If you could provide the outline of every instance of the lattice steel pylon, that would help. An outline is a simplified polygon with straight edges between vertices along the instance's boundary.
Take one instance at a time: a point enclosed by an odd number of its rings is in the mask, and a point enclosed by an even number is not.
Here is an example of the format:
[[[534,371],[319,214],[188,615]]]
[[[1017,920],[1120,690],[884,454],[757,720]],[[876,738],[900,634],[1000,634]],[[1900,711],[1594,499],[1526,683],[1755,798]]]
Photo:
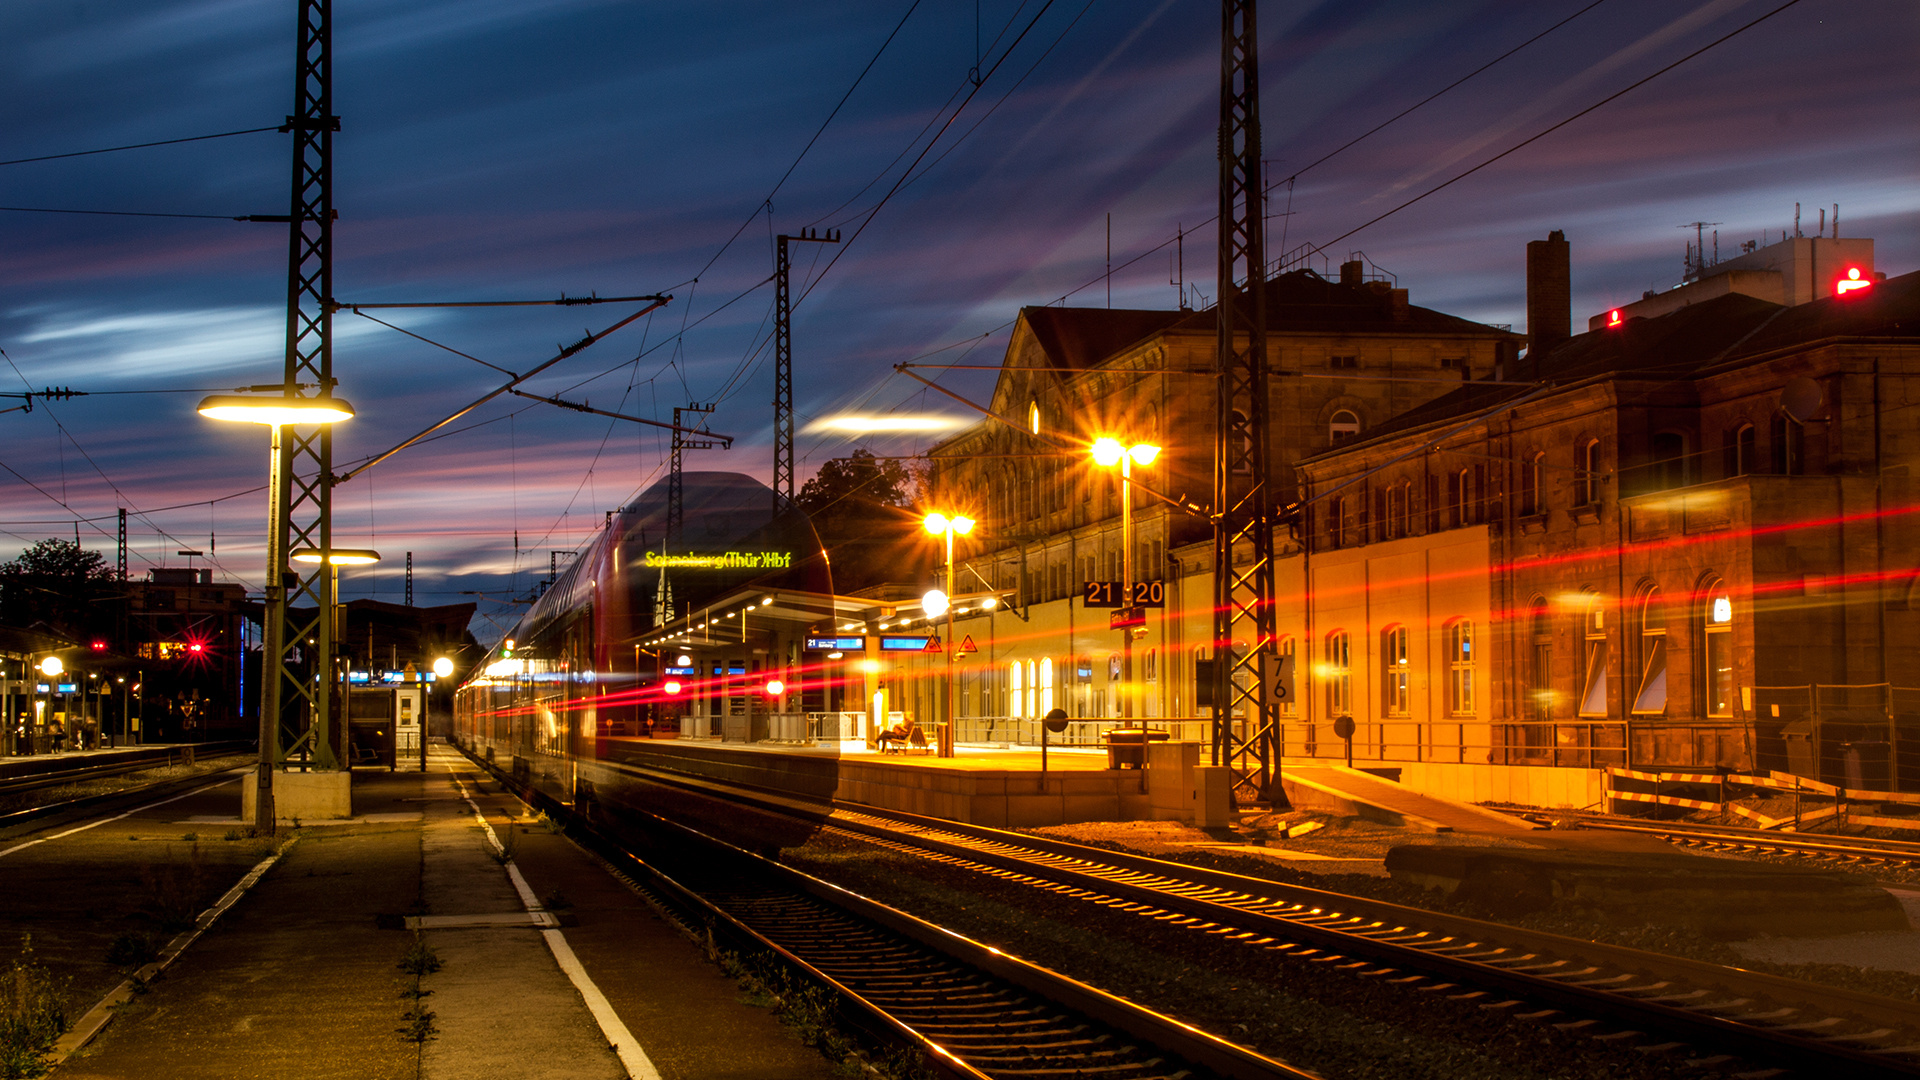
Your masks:
[[[683,452],[689,449],[708,449],[718,445],[718,440],[688,439],[684,421],[687,414],[710,414],[715,411],[716,405],[692,403],[685,407],[675,407],[672,433],[665,534],[667,545],[679,543],[684,514]]]
[[[1212,764],[1231,768],[1236,802],[1285,800],[1275,783],[1278,760],[1269,688],[1261,677],[1262,655],[1272,650],[1276,631],[1270,420],[1256,18],[1256,0],[1223,0],[1222,55],[1219,144],[1219,224],[1214,499],[1213,685]]]
[[[271,771],[280,769],[298,752],[310,767],[324,772],[339,769],[339,703],[333,679],[335,572],[325,557],[303,573],[290,570],[290,553],[301,546],[331,552],[331,425],[273,426],[267,573],[265,592],[261,713],[261,769],[257,820],[269,831],[273,825]],[[281,129],[293,135],[284,392],[287,397],[331,397],[335,384],[331,371],[331,135],[340,125],[331,110],[330,0],[300,0],[297,39],[295,109]],[[312,603],[313,615],[291,624],[292,609],[302,600]]]
[[[792,504],[795,496],[793,449],[793,402],[789,241],[840,243],[839,230],[829,230],[824,233],[808,229],[797,235],[782,234],[777,237],[775,280],[775,393],[774,402],[775,454],[772,516],[777,518],[783,510]]]

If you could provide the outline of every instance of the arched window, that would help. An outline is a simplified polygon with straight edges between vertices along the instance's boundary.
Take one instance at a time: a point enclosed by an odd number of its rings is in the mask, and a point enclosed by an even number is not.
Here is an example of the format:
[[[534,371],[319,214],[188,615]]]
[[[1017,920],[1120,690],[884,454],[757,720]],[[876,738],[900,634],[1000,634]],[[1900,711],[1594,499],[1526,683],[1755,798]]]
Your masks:
[[[1651,440],[1648,473],[1649,490],[1660,491],[1685,486],[1688,482],[1689,471],[1688,442],[1686,434],[1667,431],[1654,433]]]
[[[1546,512],[1545,486],[1545,453],[1537,452],[1523,460],[1520,481],[1520,514],[1525,517]]]
[[[1329,444],[1337,446],[1358,437],[1361,429],[1359,418],[1353,411],[1343,409],[1335,412],[1329,420]]]
[[[1583,717],[1604,717],[1608,715],[1608,670],[1609,656],[1608,639],[1606,634],[1604,602],[1595,590],[1587,589],[1582,593],[1583,607],[1582,616],[1585,651],[1584,677],[1579,713]]]
[[[1771,433],[1772,453],[1772,473],[1779,475],[1800,475],[1804,470],[1804,425],[1782,412],[1773,416]]]
[[[1576,479],[1576,489],[1579,505],[1586,507],[1596,507],[1600,504],[1603,477],[1599,439],[1586,441],[1579,449]]]
[[[1729,592],[1723,582],[1716,579],[1710,581],[1702,591],[1704,601],[1700,615],[1703,638],[1703,696],[1708,717],[1731,717],[1734,713],[1734,683],[1732,637],[1733,606]]]
[[[1444,652],[1448,671],[1446,700],[1448,714],[1454,716],[1470,716],[1474,714],[1474,678],[1476,661],[1472,622],[1461,618],[1445,625]]]
[[[1385,539],[1395,539],[1406,535],[1406,505],[1407,493],[1404,485],[1392,485],[1386,489],[1386,511],[1384,515],[1383,528]]]
[[[1747,475],[1755,471],[1755,428],[1750,424],[1743,424],[1728,433],[1726,439],[1724,469],[1728,478]]]
[[[1412,536],[1411,530],[1412,482],[1408,481],[1400,485],[1401,501],[1399,520],[1399,531],[1402,536]]]
[[[1343,630],[1336,630],[1327,636],[1326,688],[1327,716],[1333,718],[1351,714],[1352,707],[1351,684],[1351,656],[1349,635]]]
[[[1661,715],[1667,711],[1667,647],[1665,605],[1657,587],[1650,587],[1643,593],[1636,615],[1638,681],[1631,711],[1637,715]]]
[[[1529,645],[1525,715],[1528,720],[1542,722],[1552,719],[1551,661],[1552,630],[1549,606],[1544,597],[1536,597],[1531,606],[1529,625]],[[1530,731],[1527,743],[1532,744],[1536,741]]]
[[[1008,713],[1011,717],[1020,718],[1027,715],[1024,706],[1024,691],[1023,664],[1017,660],[1009,664],[1008,675]]]
[[[1411,713],[1409,650],[1409,632],[1407,626],[1402,625],[1387,628],[1382,635],[1381,661],[1383,674],[1383,702],[1385,715],[1389,717],[1407,717]]]
[[[1038,669],[1039,699],[1035,704],[1034,716],[1043,717],[1055,708],[1055,696],[1054,663],[1051,658],[1041,658]]]

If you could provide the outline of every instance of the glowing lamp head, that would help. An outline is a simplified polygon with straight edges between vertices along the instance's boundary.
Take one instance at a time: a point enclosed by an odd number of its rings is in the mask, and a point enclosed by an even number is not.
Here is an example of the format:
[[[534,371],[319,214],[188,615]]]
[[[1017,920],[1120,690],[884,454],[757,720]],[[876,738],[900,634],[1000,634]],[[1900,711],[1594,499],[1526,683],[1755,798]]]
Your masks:
[[[453,663],[450,658],[443,656],[435,659],[432,663],[431,670],[437,678],[447,678],[453,673]]]
[[[923,527],[928,534],[937,536],[944,535],[949,528],[950,522],[945,514],[938,512],[933,512],[926,515],[923,521]]]
[[[204,644],[199,642],[193,642],[188,645],[188,651],[193,654],[200,654],[204,652],[205,648]]]
[[[1092,447],[1091,454],[1096,464],[1102,467],[1110,467],[1118,463],[1127,451],[1116,439],[1103,437],[1095,441]]]
[[[924,594],[922,598],[922,606],[928,618],[937,618],[946,613],[950,605],[949,599],[943,590],[933,589]]]
[[[765,691],[768,697],[777,697],[785,693],[786,685],[781,679],[771,679],[765,685]]]
[[[344,400],[330,397],[299,398],[290,395],[276,396],[256,396],[223,394],[209,396],[200,403],[197,411],[210,418],[229,421],[250,422],[270,426],[335,423],[352,418],[355,414],[352,406]]]
[[[693,661],[689,654],[681,653],[676,658],[676,666],[684,667],[692,665]]]
[[[662,690],[665,695],[672,696],[680,694],[682,690],[682,684],[676,680],[669,680],[662,684]]]
[[[1873,283],[1871,279],[1865,276],[1860,267],[1850,267],[1842,278],[1835,283],[1835,295],[1842,296],[1869,289]]]
[[[348,565],[369,565],[379,562],[381,558],[378,552],[371,549],[332,548],[324,552],[320,549],[309,547],[300,547],[289,553],[289,558],[298,562],[316,564],[324,560],[333,566]]]
[[[1161,450],[1160,446],[1148,444],[1138,444],[1129,448],[1128,453],[1134,463],[1144,467],[1150,465],[1157,457]]]
[[[39,669],[43,674],[50,677],[59,675],[65,670],[63,661],[58,656],[48,656],[39,663]]]

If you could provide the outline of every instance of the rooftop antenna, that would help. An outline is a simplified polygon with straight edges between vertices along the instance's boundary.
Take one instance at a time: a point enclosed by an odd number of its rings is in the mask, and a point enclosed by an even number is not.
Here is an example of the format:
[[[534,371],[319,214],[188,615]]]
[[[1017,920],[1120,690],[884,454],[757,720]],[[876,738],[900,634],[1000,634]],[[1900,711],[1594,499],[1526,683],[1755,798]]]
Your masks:
[[[1704,230],[1710,226],[1716,226],[1721,223],[1696,221],[1678,227],[1684,228],[1691,227],[1696,230],[1696,239],[1689,251],[1684,279],[1691,280],[1699,277],[1706,267],[1705,242]],[[1717,232],[1715,261],[1717,263]]]
[[[1836,239],[1840,238],[1840,227],[1839,222],[1840,218],[1838,204],[1834,202],[1833,207],[1833,238]]]
[[[1823,237],[1826,235],[1826,219],[1827,213],[1826,208],[1819,209],[1819,219],[1817,235]]]
[[[1183,249],[1184,237],[1183,225],[1177,225],[1176,248],[1176,277],[1168,282],[1177,286],[1179,300],[1178,305],[1180,310],[1184,311],[1189,310],[1186,285],[1184,279],[1184,253]]]
[[[1802,237],[1801,226],[1801,205],[1797,200],[1795,205],[1794,226],[1794,238],[1798,239]]]

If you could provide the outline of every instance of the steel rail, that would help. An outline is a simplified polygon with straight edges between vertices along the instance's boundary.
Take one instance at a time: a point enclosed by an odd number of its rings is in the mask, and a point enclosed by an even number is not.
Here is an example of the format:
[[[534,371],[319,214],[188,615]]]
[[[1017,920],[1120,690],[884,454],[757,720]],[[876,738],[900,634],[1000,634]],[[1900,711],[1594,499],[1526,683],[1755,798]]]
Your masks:
[[[1720,842],[1746,847],[1812,855],[1855,857],[1920,863],[1920,842],[1873,838],[1796,833],[1784,834],[1768,830],[1731,825],[1711,825],[1682,822],[1627,821],[1605,815],[1581,814],[1576,817],[1583,828],[1640,833],[1675,842],[1685,841]],[[1521,815],[1538,821],[1547,815]],[[1915,818],[1916,827],[1920,827],[1920,818]]]
[[[117,756],[113,760],[99,764],[84,764],[70,768],[63,768],[56,764],[46,769],[14,775],[0,775],[0,795],[11,794],[129,773],[174,764],[179,755],[179,746]],[[212,756],[220,756],[248,749],[253,745],[247,740],[193,745],[193,750]]]

